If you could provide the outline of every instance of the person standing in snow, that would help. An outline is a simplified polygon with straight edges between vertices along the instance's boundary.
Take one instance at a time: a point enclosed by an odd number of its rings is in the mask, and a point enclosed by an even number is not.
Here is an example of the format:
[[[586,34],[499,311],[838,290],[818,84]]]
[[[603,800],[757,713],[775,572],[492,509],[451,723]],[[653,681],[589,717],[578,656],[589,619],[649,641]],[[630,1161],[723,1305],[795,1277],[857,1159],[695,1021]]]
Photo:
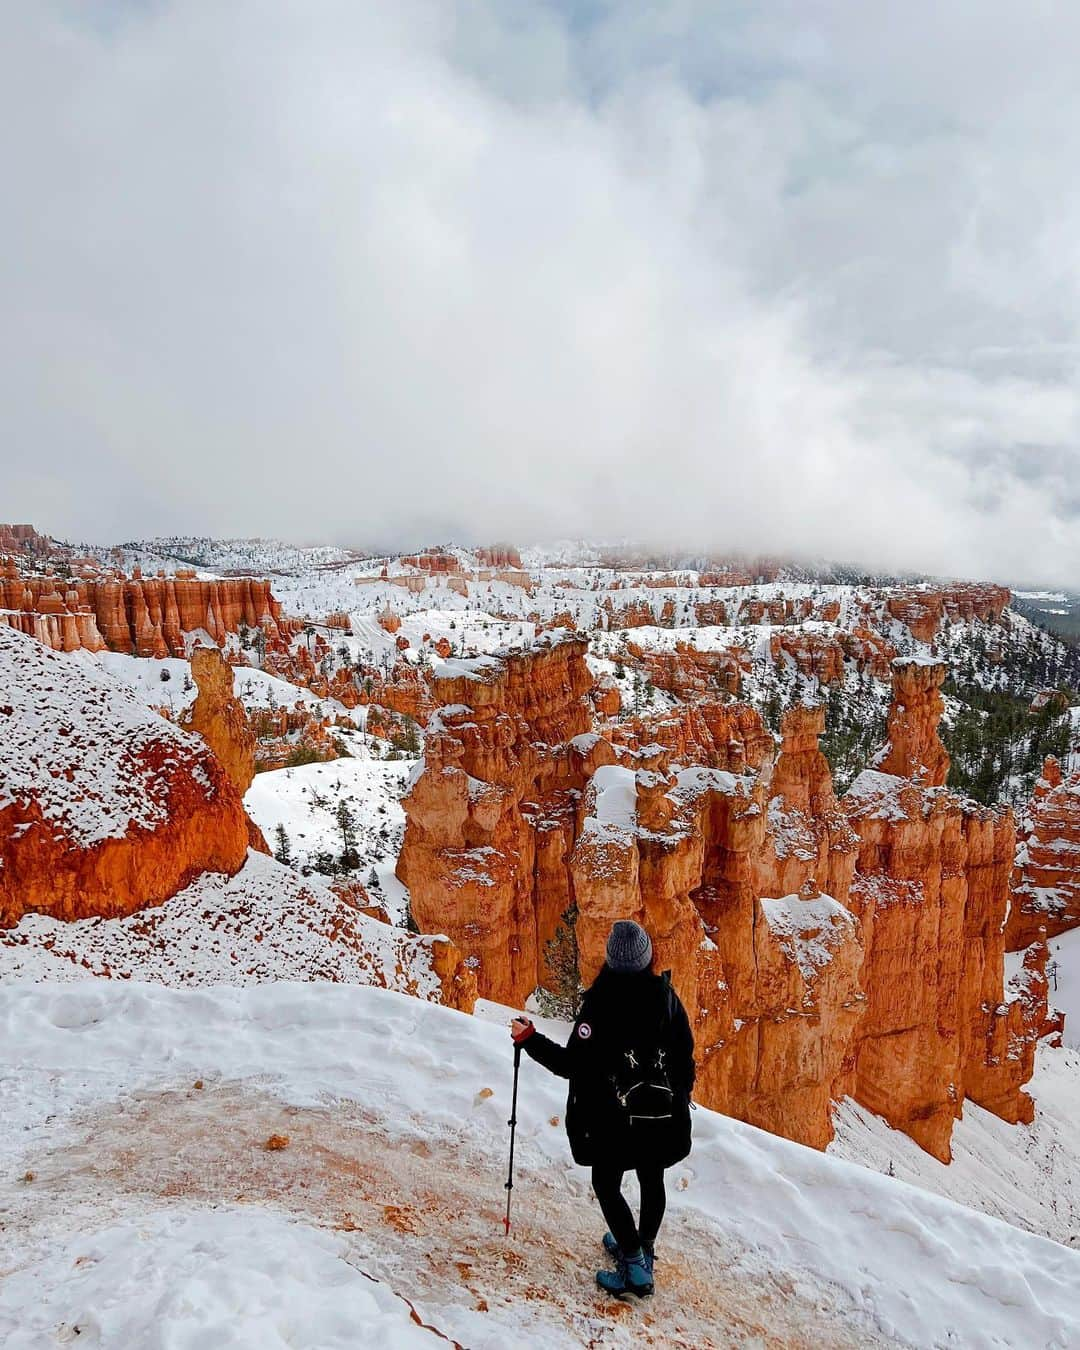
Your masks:
[[[654,1245],[666,1207],[664,1170],[687,1157],[691,1147],[690,1098],[695,1076],[693,1037],[685,1010],[670,982],[670,972],[654,973],[652,943],[645,929],[631,921],[615,922],[606,945],[606,962],[586,994],[565,1047],[537,1031],[531,1021],[519,1016],[511,1025],[511,1037],[532,1059],[570,1082],[565,1121],[574,1161],[592,1169],[592,1186],[609,1227],[602,1244],[615,1261],[617,1269],[597,1271],[597,1283],[609,1293],[646,1296],[654,1290]],[[636,1171],[641,1191],[641,1210],[637,1223],[620,1189],[625,1172]]]

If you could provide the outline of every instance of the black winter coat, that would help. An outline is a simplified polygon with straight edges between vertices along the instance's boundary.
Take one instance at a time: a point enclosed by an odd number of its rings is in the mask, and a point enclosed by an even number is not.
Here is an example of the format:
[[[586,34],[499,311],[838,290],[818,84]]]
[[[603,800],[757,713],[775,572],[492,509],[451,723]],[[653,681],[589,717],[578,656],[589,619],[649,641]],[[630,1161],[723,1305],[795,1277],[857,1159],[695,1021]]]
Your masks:
[[[522,1043],[526,1054],[555,1074],[570,1079],[565,1123],[573,1157],[578,1164],[589,1166],[599,1162],[629,1170],[642,1166],[669,1167],[687,1156],[690,1150],[690,1098],[695,1076],[693,1037],[684,1007],[670,984],[670,973],[615,973],[605,966],[586,993],[567,1044],[563,1047],[537,1031]],[[632,1127],[616,1096],[613,1076],[626,1049],[646,1043],[664,1047],[667,1076],[674,1095],[671,1119],[644,1130]]]

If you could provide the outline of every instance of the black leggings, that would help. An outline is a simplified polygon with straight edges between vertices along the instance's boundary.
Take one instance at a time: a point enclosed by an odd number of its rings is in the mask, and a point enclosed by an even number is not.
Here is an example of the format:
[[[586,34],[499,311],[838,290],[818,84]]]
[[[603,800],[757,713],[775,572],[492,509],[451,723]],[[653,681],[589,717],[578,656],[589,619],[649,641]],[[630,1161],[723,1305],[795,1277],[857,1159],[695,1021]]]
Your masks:
[[[642,1246],[652,1247],[664,1216],[666,1204],[663,1168],[658,1166],[638,1167],[636,1171],[641,1191],[640,1223],[635,1224],[632,1212],[621,1192],[624,1170],[598,1164],[592,1168],[592,1185],[604,1217],[613,1236],[623,1253],[632,1253]]]

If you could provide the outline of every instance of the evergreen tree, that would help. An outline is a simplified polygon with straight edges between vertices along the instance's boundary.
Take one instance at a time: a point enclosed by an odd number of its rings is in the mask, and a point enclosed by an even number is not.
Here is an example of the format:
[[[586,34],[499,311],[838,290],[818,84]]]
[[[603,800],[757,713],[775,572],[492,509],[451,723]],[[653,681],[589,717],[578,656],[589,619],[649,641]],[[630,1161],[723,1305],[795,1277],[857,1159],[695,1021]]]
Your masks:
[[[353,870],[359,865],[359,857],[356,846],[356,820],[344,798],[339,801],[335,816],[342,839],[342,850],[340,856],[340,865],[345,870]]]
[[[542,1015],[572,1020],[576,1015],[582,992],[578,946],[576,934],[577,908],[571,905],[562,915],[554,934],[545,944],[544,953],[548,984],[537,990],[537,1002]]]

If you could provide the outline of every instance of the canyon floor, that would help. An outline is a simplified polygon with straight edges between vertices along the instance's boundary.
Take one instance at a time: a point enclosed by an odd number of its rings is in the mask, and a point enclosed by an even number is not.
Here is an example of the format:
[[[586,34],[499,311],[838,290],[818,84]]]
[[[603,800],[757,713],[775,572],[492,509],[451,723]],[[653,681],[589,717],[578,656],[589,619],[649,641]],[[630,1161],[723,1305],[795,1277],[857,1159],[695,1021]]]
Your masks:
[[[511,1062],[502,1009],[488,1003],[472,1018],[386,990],[318,984],[176,990],[111,980],[65,986],[10,983],[0,989],[0,1104],[8,1127],[0,1144],[0,1340],[14,1350],[68,1343],[312,1347],[456,1343],[477,1350],[509,1346],[1068,1346],[1080,1335],[1074,1297],[1080,1254],[875,1172],[808,1150],[704,1110],[697,1112],[695,1153],[669,1175],[671,1207],[660,1245],[657,1296],[641,1306],[606,1302],[592,1286],[602,1226],[583,1173],[569,1159],[561,1123],[563,1085],[527,1063],[522,1075],[514,1222],[508,1239],[501,1224]],[[281,1150],[264,1147],[274,1134],[289,1140]]]

